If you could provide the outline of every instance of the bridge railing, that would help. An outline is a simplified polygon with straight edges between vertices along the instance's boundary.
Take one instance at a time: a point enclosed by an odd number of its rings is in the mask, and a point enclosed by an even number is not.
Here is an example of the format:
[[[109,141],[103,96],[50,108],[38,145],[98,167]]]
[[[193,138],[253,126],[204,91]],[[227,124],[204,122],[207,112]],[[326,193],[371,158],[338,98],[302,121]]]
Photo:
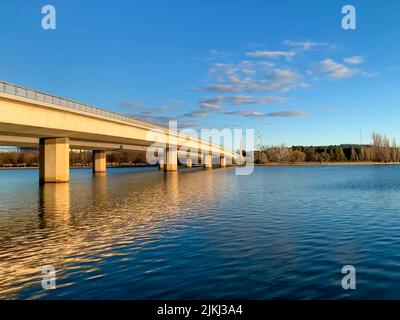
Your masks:
[[[0,92],[2,92],[39,101],[77,110],[93,114],[111,119],[127,122],[134,124],[143,126],[147,126],[153,128],[165,129],[165,128],[121,114],[109,111],[96,107],[52,95],[26,88],[0,81]]]
[[[2,92],[30,99],[47,103],[88,113],[114,120],[126,122],[136,125],[147,127],[151,129],[168,130],[168,128],[137,119],[133,117],[113,112],[86,104],[48,94],[2,81],[0,81],[0,92]],[[218,147],[221,147],[207,141],[199,139],[199,141]],[[176,134],[180,135],[177,131]]]

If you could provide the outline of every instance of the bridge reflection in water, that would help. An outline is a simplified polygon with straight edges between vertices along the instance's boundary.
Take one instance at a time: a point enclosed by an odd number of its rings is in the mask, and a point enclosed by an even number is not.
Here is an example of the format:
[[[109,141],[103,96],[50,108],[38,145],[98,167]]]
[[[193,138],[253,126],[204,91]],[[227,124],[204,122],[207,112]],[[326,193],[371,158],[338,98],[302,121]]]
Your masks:
[[[128,169],[111,170],[109,175],[96,175],[93,179],[87,170],[73,170],[79,175],[68,184],[45,184],[31,190],[32,194],[37,192],[38,205],[36,214],[32,214],[32,203],[21,201],[18,213],[0,221],[9,227],[0,229],[0,298],[14,298],[19,297],[40,298],[49,293],[41,289],[42,272],[43,265],[53,265],[57,272],[57,289],[73,286],[76,282],[102,278],[101,264],[106,259],[114,259],[117,264],[113,264],[113,268],[127,268],[125,261],[133,260],[140,248],[161,239],[164,233],[171,233],[182,227],[179,219],[185,219],[185,215],[198,214],[186,211],[188,201],[200,206],[213,197],[214,174],[218,176],[219,183],[223,183],[223,178],[230,170],[220,170],[213,172],[194,169],[187,175],[184,169],[181,175],[161,175],[154,169],[136,173]],[[24,219],[18,220],[18,215],[30,212]],[[0,208],[5,211],[11,208]]]

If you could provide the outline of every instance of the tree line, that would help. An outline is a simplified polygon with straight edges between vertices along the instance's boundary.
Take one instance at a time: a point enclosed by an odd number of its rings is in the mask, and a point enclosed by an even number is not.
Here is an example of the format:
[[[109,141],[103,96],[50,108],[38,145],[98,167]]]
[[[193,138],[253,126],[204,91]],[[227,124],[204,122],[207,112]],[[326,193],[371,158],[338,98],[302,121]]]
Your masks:
[[[39,167],[39,151],[12,151],[10,152],[0,152],[0,167]],[[110,166],[128,166],[142,164],[147,164],[145,152],[130,150],[118,150],[116,151],[111,151],[107,152],[107,164]],[[92,152],[84,150],[70,150],[70,165],[73,167],[90,167],[92,164]]]
[[[255,152],[255,163],[261,164],[272,163],[288,163],[311,162],[363,162],[400,162],[400,148],[394,138],[391,142],[387,136],[374,132],[372,135],[372,140],[371,144],[365,145],[341,145],[319,146],[297,146],[287,147],[283,145],[277,146],[262,146],[259,151]]]
[[[377,133],[373,133],[371,144],[361,145],[342,145],[320,146],[297,146],[287,147],[283,145],[277,146],[264,146],[254,153],[255,159],[255,163],[261,164],[274,163],[325,162],[400,162],[400,148],[394,138],[390,141],[387,136]],[[36,151],[13,151],[11,152],[0,152],[0,167],[15,167],[19,166],[36,167],[39,165],[39,153]],[[110,166],[129,166],[147,163],[146,158],[146,153],[142,151],[125,150],[107,151],[107,164]],[[92,152],[84,150],[70,150],[70,165],[73,167],[90,167],[92,164]]]

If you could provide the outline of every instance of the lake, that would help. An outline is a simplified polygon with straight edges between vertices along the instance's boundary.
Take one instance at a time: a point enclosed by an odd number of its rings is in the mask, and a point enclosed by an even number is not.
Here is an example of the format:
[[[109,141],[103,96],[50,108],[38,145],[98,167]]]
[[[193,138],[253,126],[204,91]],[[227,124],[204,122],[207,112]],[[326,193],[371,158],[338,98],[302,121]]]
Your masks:
[[[210,170],[184,169],[177,174],[164,174],[154,168],[109,169],[107,175],[93,177],[89,169],[72,169],[70,184],[47,184],[39,187],[37,170],[0,170],[0,298],[21,299],[352,299],[400,299],[400,220],[400,165],[364,166],[291,166],[257,167],[251,176],[236,176],[234,168]],[[356,270],[357,290],[342,290],[343,265],[353,265]],[[56,273],[56,290],[42,289],[42,268],[46,265],[54,266]]]

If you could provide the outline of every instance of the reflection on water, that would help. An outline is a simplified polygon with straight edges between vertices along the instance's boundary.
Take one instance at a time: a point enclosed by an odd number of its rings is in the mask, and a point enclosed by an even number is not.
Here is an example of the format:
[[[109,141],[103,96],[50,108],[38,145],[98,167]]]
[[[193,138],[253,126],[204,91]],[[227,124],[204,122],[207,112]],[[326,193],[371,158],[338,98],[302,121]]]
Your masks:
[[[399,298],[400,292],[396,285],[400,277],[396,267],[400,264],[400,167],[393,166],[343,167],[258,167],[252,176],[234,176],[234,169],[200,170],[184,170],[178,174],[165,174],[155,169],[110,169],[107,175],[94,175],[88,170],[72,170],[70,184],[37,184],[37,170],[19,171],[0,171],[0,298],[87,298],[91,299],[198,298]],[[341,290],[341,266],[352,263],[357,269],[357,290],[350,292]],[[57,272],[57,290],[44,291],[41,286],[41,267],[52,264]]]
[[[118,248],[137,241],[143,246],[154,241],[150,234],[164,229],[171,233],[177,226],[170,228],[163,224],[170,222],[180,214],[181,201],[188,201],[194,190],[187,182],[183,184],[184,192],[180,195],[178,174],[163,174],[157,171],[126,170],[111,170],[111,174],[91,176],[80,172],[77,179],[72,179],[71,184],[47,184],[35,187],[38,192],[37,205],[33,201],[25,202],[21,192],[19,202],[24,204],[18,211],[2,206],[2,213],[8,210],[12,211],[0,216],[2,226],[0,236],[1,243],[0,264],[0,297],[18,297],[22,290],[33,286],[32,291],[39,291],[27,297],[37,298],[47,294],[40,287],[42,265],[53,265],[57,269],[58,289],[75,284],[68,277],[74,276],[89,279],[97,279],[103,276],[99,271],[98,264],[105,258],[119,257],[129,260],[129,253]],[[200,191],[205,188],[205,184],[212,183],[212,177],[208,176],[201,185],[195,188]],[[29,215],[28,219],[19,219],[19,215]],[[2,190],[2,199],[7,196],[7,190]],[[31,174],[26,179],[34,179]],[[12,177],[7,178],[12,181]]]
[[[39,190],[39,204],[38,208],[40,224],[40,228],[44,229],[55,222],[60,225],[68,224],[70,219],[70,187],[68,183],[62,183],[60,184],[46,184],[42,186]]]

